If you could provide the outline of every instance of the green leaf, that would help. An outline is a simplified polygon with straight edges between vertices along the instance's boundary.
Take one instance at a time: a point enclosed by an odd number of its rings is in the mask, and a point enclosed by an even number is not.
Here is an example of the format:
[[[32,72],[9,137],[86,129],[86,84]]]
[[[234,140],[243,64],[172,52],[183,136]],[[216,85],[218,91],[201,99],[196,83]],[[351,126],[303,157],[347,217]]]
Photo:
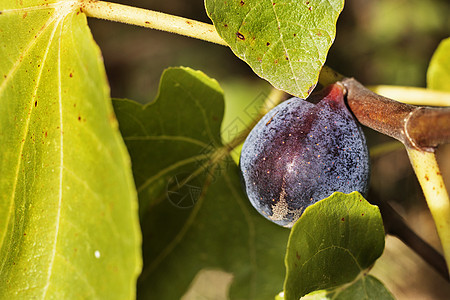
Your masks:
[[[293,0],[281,2],[273,1],[246,0],[242,1],[236,0],[227,1],[219,0],[205,0],[207,12],[220,36],[226,41],[237,56],[249,64],[256,74],[267,80],[275,87],[302,98],[306,98],[315,86],[321,69],[325,62],[327,54],[335,38],[337,19],[344,6],[344,0],[320,0],[298,1]]]
[[[224,110],[223,93],[217,82],[209,78],[203,73],[186,68],[173,68],[165,71],[161,79],[159,93],[156,99],[146,106],[127,100],[116,100],[114,104],[121,130],[131,155],[141,207],[141,221],[143,230],[144,268],[138,284],[138,298],[180,299],[187,290],[197,273],[206,269],[221,270],[234,275],[230,290],[230,299],[273,299],[273,295],[282,288],[284,273],[283,258],[289,231],[266,220],[252,207],[241,189],[238,168],[229,155],[230,150],[221,141],[221,124]]]
[[[438,90],[450,92],[450,37],[441,42],[432,57],[427,73],[427,84],[428,88]]]
[[[141,268],[140,245],[141,239],[137,211],[137,200],[129,158],[119,132],[109,96],[109,90],[100,52],[92,38],[84,15],[73,1],[24,0],[20,1],[0,0],[0,172],[0,294],[2,299],[67,299],[76,298],[129,299],[135,297],[136,280]]]
[[[357,191],[348,195],[340,193],[335,193],[331,196],[308,207],[292,229],[288,244],[285,262],[287,269],[287,274],[284,289],[286,300],[297,299],[309,293],[317,290],[333,288],[352,281],[362,272],[369,268],[382,253],[384,248],[384,231],[381,217],[378,207],[370,205]]]

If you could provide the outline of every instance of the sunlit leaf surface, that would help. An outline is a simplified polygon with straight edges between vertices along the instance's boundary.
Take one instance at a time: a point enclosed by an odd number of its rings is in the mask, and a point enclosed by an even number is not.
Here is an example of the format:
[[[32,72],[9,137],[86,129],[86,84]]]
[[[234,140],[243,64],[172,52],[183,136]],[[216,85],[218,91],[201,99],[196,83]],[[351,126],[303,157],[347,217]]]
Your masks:
[[[77,8],[77,1],[22,0],[18,1],[0,0],[0,172],[0,299],[72,299],[76,298],[127,299],[134,297],[136,280],[141,268],[140,241],[136,196],[128,154],[119,133],[109,97],[109,91],[101,56],[88,28],[85,15]]]
[[[427,76],[427,82],[428,88],[444,91],[450,92],[450,37],[441,42],[433,55],[428,69]]]

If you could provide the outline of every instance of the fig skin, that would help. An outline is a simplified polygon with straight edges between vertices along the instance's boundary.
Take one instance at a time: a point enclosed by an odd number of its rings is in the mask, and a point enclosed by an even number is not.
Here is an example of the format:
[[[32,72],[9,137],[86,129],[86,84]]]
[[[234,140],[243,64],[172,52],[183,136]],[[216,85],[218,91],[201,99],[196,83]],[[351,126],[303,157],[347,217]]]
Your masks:
[[[260,214],[279,225],[291,228],[308,206],[328,197],[334,192],[350,193],[356,190],[364,195],[367,191],[369,178],[369,156],[365,137],[359,125],[344,103],[343,86],[334,83],[310,99],[319,103],[314,104],[298,98],[292,98],[278,105],[263,117],[252,130],[245,141],[241,152],[240,163],[241,176],[244,189],[250,201]]]

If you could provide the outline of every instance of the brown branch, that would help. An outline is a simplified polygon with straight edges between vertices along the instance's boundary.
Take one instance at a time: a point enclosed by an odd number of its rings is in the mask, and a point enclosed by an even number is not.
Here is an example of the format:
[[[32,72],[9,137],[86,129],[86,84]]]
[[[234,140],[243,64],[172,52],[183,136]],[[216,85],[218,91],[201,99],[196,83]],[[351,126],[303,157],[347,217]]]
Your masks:
[[[408,147],[431,152],[440,144],[446,143],[450,143],[450,108],[438,108],[422,107],[401,103],[374,93],[366,88],[353,78],[345,78],[341,82],[346,89],[347,95],[347,102],[350,109],[361,124],[394,138],[400,141]]]
[[[382,215],[384,225],[386,233],[397,237],[405,244],[409,247],[434,269],[438,274],[442,276],[445,280],[450,281],[445,259],[440,253],[415,233],[406,223],[400,214],[388,203],[379,198],[377,194],[371,191],[369,197],[372,204],[376,204],[379,208]]]
[[[411,138],[419,148],[428,147],[436,147],[440,144],[447,143],[450,141],[450,108],[422,108],[415,111],[410,117],[407,123],[407,132]]]

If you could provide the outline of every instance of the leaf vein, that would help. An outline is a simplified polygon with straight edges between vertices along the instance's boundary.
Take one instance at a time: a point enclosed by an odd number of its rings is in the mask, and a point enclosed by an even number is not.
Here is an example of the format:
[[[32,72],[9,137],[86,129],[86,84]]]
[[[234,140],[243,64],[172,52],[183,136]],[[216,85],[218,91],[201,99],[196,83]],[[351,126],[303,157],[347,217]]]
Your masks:
[[[39,39],[46,30],[57,18],[55,17],[51,17],[44,25],[39,31],[36,36],[27,46],[19,57],[15,62],[3,81],[2,82],[0,86],[0,95],[3,93],[8,83],[14,76],[17,70],[18,70],[22,63],[22,57],[24,57],[28,55],[28,54],[31,50],[36,44]],[[41,70],[38,75],[39,80],[42,73],[42,67]],[[43,56],[42,61],[45,61],[45,58]],[[38,84],[38,82],[36,82],[36,87]]]
[[[338,249],[342,250],[350,255],[351,259],[352,258],[359,269],[361,271],[363,271],[363,269],[359,264],[359,263],[356,258],[350,250],[346,248],[336,245],[330,245],[330,246],[320,249],[316,252],[302,264],[301,269],[311,260],[320,253],[329,250],[334,249]]]
[[[25,121],[24,131],[23,132],[19,151],[17,165],[14,180],[11,193],[9,212],[7,215],[7,219],[5,223],[7,227],[10,222],[10,218],[15,212],[13,208],[15,204],[14,200],[16,197],[16,191],[18,183],[20,169],[22,165],[22,158],[25,144],[28,136],[31,118],[34,108],[33,102],[35,97],[36,97],[41,78],[44,69],[43,65],[37,76],[37,77],[34,89],[32,93],[30,104],[30,111]],[[0,87],[0,95],[1,95],[9,79],[8,77],[12,77],[12,75],[18,68],[21,62],[19,58],[9,73],[7,79],[5,79]],[[56,31],[56,25],[53,31],[49,40],[47,48],[42,59],[43,64],[44,64],[50,48],[49,46],[52,42],[54,35]],[[54,22],[57,18],[50,18],[50,21],[45,24],[46,27],[41,30],[40,33],[41,35],[48,28],[50,24]],[[27,54],[31,48],[35,45],[35,42],[31,42],[25,51]],[[0,243],[0,247],[3,247],[6,235],[2,235]],[[2,270],[6,261],[5,260],[0,269]],[[8,250],[7,253],[11,253]]]
[[[86,288],[87,286],[90,291],[92,296],[88,298],[97,299],[101,299],[98,295],[96,290],[90,282],[86,279],[86,275],[81,273],[79,269],[70,262],[70,260],[66,259],[67,258],[60,254],[57,254],[73,272],[77,274],[80,279],[84,281]],[[88,295],[83,295],[86,296]]]
[[[62,92],[61,59],[61,54],[62,48],[61,41],[64,19],[66,15],[60,14],[58,22],[58,26],[56,26],[51,39],[50,40],[51,43],[55,37],[56,30],[59,26],[58,47],[57,46],[58,55],[57,59],[58,73],[58,94],[59,114],[60,146],[60,157],[59,190],[57,211],[56,222],[55,235],[53,243],[53,247],[51,255],[51,260],[49,264],[48,271],[47,282],[43,290],[43,298],[45,298],[49,289],[50,284],[53,273],[53,268],[55,260],[56,254],[57,244],[59,235],[59,231],[61,223],[61,217],[63,189],[63,177],[64,155],[64,140],[63,133],[64,129],[63,114]]]
[[[206,130],[208,135],[211,140],[211,142],[214,142],[216,139],[211,131],[211,127],[208,121],[208,119],[206,115],[206,112],[203,106],[199,103],[198,99],[194,96],[190,89],[185,88],[181,83],[177,83],[179,84],[181,89],[187,94],[199,109],[202,115]]]
[[[272,5],[272,9],[275,17],[277,21],[278,26],[278,30],[280,37],[281,42],[285,52],[286,58],[288,59],[288,63],[291,70],[291,73],[297,87],[297,88],[301,90],[301,87],[299,83],[298,82],[298,78],[296,75],[296,73],[293,68],[290,56],[289,55],[287,48],[284,42],[284,39],[283,34],[281,31],[281,24],[279,18],[272,0],[268,0],[270,1]]]
[[[175,169],[191,163],[198,162],[201,160],[204,160],[209,158],[212,156],[209,154],[200,154],[202,155],[198,155],[182,160],[178,161],[175,163],[161,170],[156,174],[153,176],[149,178],[142,184],[137,189],[138,193],[140,193],[147,187],[151,184],[153,183],[153,181],[165,175],[171,171],[175,170]]]
[[[82,184],[85,188],[88,191],[98,200],[97,203],[100,203],[102,207],[106,210],[105,207],[106,209],[105,203],[103,202],[101,197],[98,192],[91,188],[89,184],[84,180],[78,176],[72,171],[65,167],[64,166],[64,171],[73,178]],[[119,231],[118,231],[117,227],[116,222],[114,222],[109,213],[106,213],[108,222],[111,224],[111,228],[113,233],[118,237],[120,237]],[[71,222],[67,220],[66,220],[66,222]],[[74,227],[76,227],[74,223]]]

